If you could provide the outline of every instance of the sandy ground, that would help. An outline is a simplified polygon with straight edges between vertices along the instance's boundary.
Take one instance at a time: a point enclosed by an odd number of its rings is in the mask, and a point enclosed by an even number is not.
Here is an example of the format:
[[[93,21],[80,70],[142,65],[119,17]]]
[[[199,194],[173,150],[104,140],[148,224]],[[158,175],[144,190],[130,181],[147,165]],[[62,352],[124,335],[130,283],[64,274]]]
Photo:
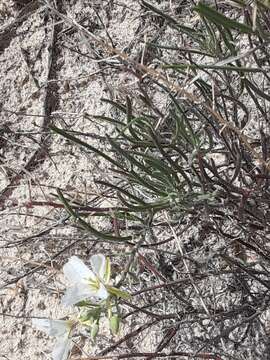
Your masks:
[[[133,96],[135,78],[124,64],[80,36],[34,0],[0,0],[0,318],[0,359],[49,359],[53,340],[32,328],[31,317],[61,318],[70,314],[71,309],[65,309],[59,304],[66,284],[62,272],[62,266],[71,255],[77,255],[87,261],[92,254],[101,252],[111,257],[116,274],[122,271],[121,255],[125,256],[125,249],[104,244],[100,245],[95,237],[78,230],[73,221],[66,221],[66,212],[59,204],[56,191],[59,187],[70,200],[91,206],[108,205],[108,200],[102,197],[102,189],[94,183],[98,179],[106,180],[110,177],[108,165],[94,154],[83,150],[48,129],[51,124],[78,132],[79,136],[90,144],[102,150],[106,149],[105,135],[113,132],[113,127],[100,120],[94,119],[93,115],[115,116],[119,114],[101,98],[124,100],[126,95]],[[61,0],[48,1],[94,34],[104,37],[110,44],[127,53],[131,58],[139,62],[143,59],[149,65],[155,67],[158,62],[155,51],[147,49],[145,45],[146,40],[158,38],[165,44],[167,39],[179,41],[175,33],[156,16],[145,16],[139,1]],[[102,329],[96,345],[84,336],[81,340],[74,338],[77,344],[71,358],[76,359],[97,354],[148,319],[135,314],[129,318],[118,337],[112,338],[105,325]],[[123,342],[120,348],[122,352],[156,350],[162,334],[158,324],[134,340]],[[196,21],[196,16],[191,15],[184,2],[177,10],[191,27]],[[111,230],[113,224],[89,216],[87,220],[100,229]],[[193,228],[182,241],[188,243],[197,242],[201,229]],[[156,91],[153,95],[153,102],[162,109],[166,108],[167,98]],[[183,342],[190,336],[188,320],[181,334]],[[253,123],[248,123],[251,135],[259,131],[254,125],[257,119],[253,116]],[[208,244],[215,252],[216,238],[208,238]],[[162,52],[164,61],[168,60],[169,52]],[[174,1],[168,1],[166,5],[173,7]],[[223,304],[225,299],[221,296],[218,303]],[[164,302],[162,310],[166,314],[167,308]],[[198,251],[195,261],[200,261],[200,255]],[[151,1],[162,7],[161,1]],[[174,338],[175,347],[179,346]]]
[[[0,359],[49,359],[52,340],[33,329],[31,323],[31,316],[59,318],[68,313],[59,304],[64,285],[61,267],[69,255],[77,254],[87,259],[93,252],[93,238],[80,236],[75,228],[61,224],[65,216],[65,211],[45,204],[56,202],[56,187],[62,188],[69,197],[89,204],[100,191],[92,181],[97,178],[106,178],[106,166],[92,154],[79,152],[77,147],[48,131],[48,124],[52,123],[87,134],[86,139],[96,146],[103,147],[102,137],[111,131],[107,124],[90,121],[85,115],[108,114],[111,108],[99,100],[103,97],[114,97],[117,90],[126,87],[128,80],[125,74],[118,78],[105,62],[100,62],[99,50],[90,52],[88,47],[69,29],[61,24],[54,24],[53,16],[43,12],[41,6],[23,7],[7,0],[0,2],[0,33],[3,41],[0,53],[0,109],[0,130],[1,134],[0,167],[1,214],[0,221],[0,276],[1,288],[0,292],[1,324]],[[90,6],[88,1],[64,1],[60,9],[101,35],[110,34],[119,48],[133,47],[139,26],[139,6],[128,0],[118,5],[93,1]],[[88,344],[85,355],[92,352]],[[111,249],[102,249],[109,254]],[[108,65],[114,59],[107,59]]]

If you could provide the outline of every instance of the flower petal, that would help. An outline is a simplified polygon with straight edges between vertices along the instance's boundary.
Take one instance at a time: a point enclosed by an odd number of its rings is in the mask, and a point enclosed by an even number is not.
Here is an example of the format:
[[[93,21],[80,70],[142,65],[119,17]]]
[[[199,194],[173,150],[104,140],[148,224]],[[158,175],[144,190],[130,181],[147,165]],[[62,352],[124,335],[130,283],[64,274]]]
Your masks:
[[[103,300],[103,299],[107,299],[108,295],[109,295],[107,290],[105,286],[101,283],[100,284],[98,291],[97,289],[95,293],[95,297],[96,297]]]
[[[88,284],[83,283],[79,283],[74,286],[70,288],[68,288],[62,299],[62,304],[65,306],[70,306],[75,304],[83,300],[89,299],[90,298],[94,296],[96,296],[96,290],[92,290]]]
[[[95,278],[95,277],[92,271],[84,264],[82,260],[75,256],[72,256],[67,263],[63,266],[63,270],[65,277],[69,280],[71,284],[75,284],[89,278]]]
[[[65,337],[67,338],[58,338],[56,344],[52,353],[52,356],[53,360],[64,360],[68,359],[69,353],[72,348],[73,344],[71,338]]]
[[[91,267],[93,271],[99,278],[103,280],[105,276],[106,270],[106,259],[104,255],[100,254],[96,254],[96,255],[91,256],[90,261]]]
[[[69,322],[67,321],[61,320],[41,319],[32,319],[32,324],[39,330],[43,331],[49,335],[50,336],[62,336],[69,332],[70,328]]]

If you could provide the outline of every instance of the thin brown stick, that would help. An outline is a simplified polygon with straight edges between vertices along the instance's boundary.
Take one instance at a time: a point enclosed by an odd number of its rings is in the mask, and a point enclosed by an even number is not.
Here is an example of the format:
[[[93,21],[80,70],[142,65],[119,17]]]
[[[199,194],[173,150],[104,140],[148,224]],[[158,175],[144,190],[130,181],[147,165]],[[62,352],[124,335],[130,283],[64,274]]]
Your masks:
[[[153,291],[164,287],[168,287],[176,285],[181,284],[189,283],[190,282],[190,278],[188,276],[188,278],[177,280],[160,284],[151,286],[152,287],[144,288],[133,293],[132,292],[132,297],[135,296],[139,295],[143,293],[145,293],[149,291]],[[207,275],[200,275],[200,279],[207,277]]]
[[[176,352],[160,353],[156,352],[156,353],[145,352],[143,353],[133,353],[127,354],[129,353],[112,356],[114,355],[108,356],[93,356],[85,358],[79,358],[75,360],[116,360],[120,359],[141,358],[146,358],[152,356],[155,358],[175,358],[180,359],[179,356],[191,359],[193,358],[209,360],[221,360],[221,357],[219,355],[208,353],[203,353],[195,354],[188,352]]]
[[[103,356],[117,349],[121,344],[134,337],[137,336],[144,331],[149,328],[155,325],[161,321],[160,319],[156,319],[153,321],[151,321],[143,325],[132,331],[123,337],[112,345],[104,349],[100,354],[101,357],[97,356],[96,359],[102,359],[102,355]],[[111,357],[107,357],[108,359],[112,358],[112,356]],[[89,360],[92,359],[90,356]],[[94,360],[95,358],[95,357],[93,358]],[[83,359],[86,360],[88,359]]]

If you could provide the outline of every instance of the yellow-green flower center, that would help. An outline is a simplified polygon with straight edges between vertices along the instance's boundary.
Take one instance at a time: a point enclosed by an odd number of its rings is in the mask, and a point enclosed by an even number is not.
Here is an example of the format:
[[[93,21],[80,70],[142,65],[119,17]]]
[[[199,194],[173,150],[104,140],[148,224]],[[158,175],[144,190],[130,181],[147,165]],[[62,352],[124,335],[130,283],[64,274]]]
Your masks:
[[[91,288],[95,290],[95,291],[99,290],[100,286],[100,282],[98,278],[94,278],[96,279],[89,279],[88,282]]]

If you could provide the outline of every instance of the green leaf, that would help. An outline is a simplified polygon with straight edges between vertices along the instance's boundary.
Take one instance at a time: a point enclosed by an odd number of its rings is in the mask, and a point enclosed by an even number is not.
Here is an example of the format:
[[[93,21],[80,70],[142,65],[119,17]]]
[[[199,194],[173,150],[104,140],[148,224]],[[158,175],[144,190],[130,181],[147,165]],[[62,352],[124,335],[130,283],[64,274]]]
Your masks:
[[[89,224],[82,219],[72,208],[64,197],[60,189],[57,189],[57,194],[58,192],[59,197],[65,208],[71,216],[75,218],[82,227],[86,230],[90,232],[99,238],[110,241],[126,241],[133,240],[131,236],[124,237],[120,237],[114,236],[100,232],[94,228]]]
[[[90,334],[91,338],[95,341],[97,334],[98,336],[99,328],[99,324],[96,322],[94,322],[91,326],[91,330]]]
[[[50,128],[51,130],[67,139],[76,143],[99,155],[114,165],[124,170],[124,168],[121,164],[117,162],[113,159],[101,151],[89,144],[85,142],[70,134],[66,131],[55,126],[51,125]]]
[[[118,315],[115,315],[111,316],[111,317],[109,321],[110,329],[113,335],[117,335],[119,331],[120,325],[120,317]]]
[[[268,101],[270,101],[270,96],[264,91],[262,91],[257,87],[250,81],[248,79],[244,79],[244,83],[246,87],[248,87],[253,90],[256,94],[265,99]]]
[[[133,200],[137,203],[139,203],[144,206],[145,202],[139,198],[122,187],[112,184],[109,183],[101,180],[96,180],[96,183],[99,184],[103,185],[110,188],[114,189],[118,192],[122,193],[123,194],[129,198]]]
[[[93,323],[94,322],[98,322],[100,318],[101,313],[101,309],[100,307],[96,307],[89,310],[87,310],[81,313],[79,317],[79,321],[83,324],[87,326],[91,326]]]
[[[105,121],[109,123],[112,123],[114,125],[125,125],[125,123],[121,121],[108,117],[101,115],[92,115],[92,119],[93,118],[97,120]]]
[[[131,297],[131,296],[128,292],[120,290],[120,289],[110,286],[107,286],[107,289],[110,294],[117,297],[125,299],[130,299]]]
[[[180,24],[173,18],[164,12],[155,7],[151,4],[143,0],[142,0],[142,4],[147,8],[160,16],[166,20],[171,26],[172,27],[179,31],[188,35],[194,39],[198,40],[201,38],[198,33],[199,32],[191,28]]]
[[[126,100],[127,116],[127,121],[129,122],[133,119],[132,110],[132,104],[130,99],[127,95]]]
[[[112,100],[104,98],[101,98],[101,101],[107,103],[108,103],[114,107],[115,107],[122,112],[126,114],[127,112],[127,110],[125,106]]]
[[[90,301],[88,300],[83,300],[81,301],[77,303],[76,302],[76,306],[81,307],[87,307],[92,305]]]
[[[105,274],[104,279],[105,283],[108,283],[110,279],[111,275],[111,263],[109,257],[106,257],[106,263]]]
[[[252,34],[254,32],[251,27],[247,25],[228,18],[214,9],[214,8],[208,6],[208,5],[201,3],[200,3],[193,9],[197,12],[202,16],[203,16],[217,25],[222,25],[224,28],[229,30],[232,29],[240,31],[242,33]]]
[[[133,156],[132,156],[130,152],[121,148],[115,141],[107,136],[107,138],[111,145],[116,151],[118,153],[125,157],[128,161],[131,164],[136,166],[147,174],[148,174],[150,178],[155,178],[155,175],[151,169],[145,166],[142,162],[138,160]],[[140,179],[148,183],[148,188],[152,188],[152,190],[161,194],[166,195],[160,188],[160,184],[159,187],[155,186],[153,182],[150,184],[145,179]],[[132,176],[134,174],[135,176],[134,172],[132,172]],[[136,175],[140,176],[137,174],[136,174]]]
[[[257,0],[257,3],[264,8],[269,9],[270,9],[270,1],[268,0]]]
[[[245,72],[249,72],[256,73],[264,71],[260,68],[252,68],[233,66],[228,65],[226,66],[212,65],[208,65],[182,64],[172,64],[170,65],[164,65],[163,68],[168,69],[168,68],[175,69],[202,69],[202,70],[207,69],[218,70],[233,71],[240,72],[238,71]]]

